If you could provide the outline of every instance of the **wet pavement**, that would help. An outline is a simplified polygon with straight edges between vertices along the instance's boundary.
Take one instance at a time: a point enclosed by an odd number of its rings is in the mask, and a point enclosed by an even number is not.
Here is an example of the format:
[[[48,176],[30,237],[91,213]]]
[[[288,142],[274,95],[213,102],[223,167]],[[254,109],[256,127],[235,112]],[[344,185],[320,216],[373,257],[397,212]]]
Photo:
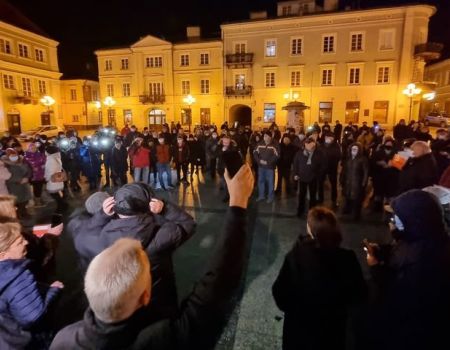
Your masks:
[[[256,196],[252,197],[249,209],[248,228],[251,236],[247,266],[238,303],[216,348],[221,349],[281,349],[283,315],[274,304],[271,293],[272,285],[282,264],[285,255],[291,248],[298,235],[306,230],[305,220],[296,218],[296,196],[292,195],[288,197],[283,194],[271,204],[264,203],[255,203]],[[176,251],[174,258],[179,295],[181,299],[189,293],[195,281],[202,275],[211,250],[222,230],[227,204],[222,201],[224,194],[220,191],[218,181],[213,181],[200,174],[194,176],[190,186],[181,186],[170,192],[156,191],[158,197],[177,203],[190,213],[198,223],[195,235]],[[70,236],[65,231],[62,236],[57,256],[57,278],[65,284],[64,294],[58,304],[57,323],[60,327],[82,318],[86,303],[83,297],[82,275]],[[342,218],[341,222],[344,236],[343,246],[354,250],[360,260],[364,273],[367,278],[367,268],[361,242],[365,237],[371,241],[384,242],[388,239],[388,233],[381,214],[370,213],[369,209],[364,209],[362,221],[355,223]],[[82,207],[89,193],[87,184],[82,180],[82,192],[70,196],[68,201],[71,209],[65,217],[66,221],[71,210]],[[50,205],[35,212],[30,208],[33,217],[32,221],[41,220],[45,216],[49,216],[55,207],[49,198]],[[331,203],[328,198],[329,194],[326,190],[326,205]]]

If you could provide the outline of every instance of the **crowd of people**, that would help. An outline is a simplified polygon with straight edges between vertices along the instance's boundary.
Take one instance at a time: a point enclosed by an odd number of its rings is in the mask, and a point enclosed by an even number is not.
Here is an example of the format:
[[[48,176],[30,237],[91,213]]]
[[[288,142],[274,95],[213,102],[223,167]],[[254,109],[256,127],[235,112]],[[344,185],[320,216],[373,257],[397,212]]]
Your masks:
[[[282,132],[275,123],[265,130],[252,131],[249,126],[204,126],[187,133],[178,125],[164,125],[161,131],[126,126],[120,131],[107,127],[81,139],[73,129],[50,140],[40,135],[24,149],[12,135],[5,134],[0,142],[0,349],[212,349],[227,321],[244,269],[248,236],[246,221],[247,206],[256,184],[256,201],[272,203],[280,196],[298,196],[297,217],[306,214],[306,226],[287,255],[272,288],[275,303],[284,313],[283,349],[433,349],[449,347],[446,330],[450,324],[450,245],[444,205],[435,194],[450,189],[450,136],[448,130],[439,129],[434,139],[425,125],[401,120],[390,137],[377,123],[369,125],[314,124],[305,130],[289,128]],[[172,254],[195,233],[196,221],[177,204],[158,198],[157,190],[172,190],[177,186],[189,186],[200,173],[218,183],[229,206],[221,234],[205,273],[188,297],[179,304]],[[84,278],[84,291],[89,305],[82,320],[62,329],[54,329],[52,322],[56,301],[65,291],[63,282],[55,280],[55,254],[62,231],[71,236]],[[359,221],[364,200],[368,195],[373,211],[387,211],[393,220],[389,223],[391,242],[386,245],[363,241],[372,278],[369,284],[364,278],[354,251],[341,248],[342,233],[336,213],[343,197],[342,214]],[[60,221],[31,229],[21,224],[30,217],[28,208],[48,206],[42,196],[44,189],[56,203],[55,216],[68,215],[66,198],[82,191],[82,174],[90,191],[84,206],[72,213],[66,226]],[[235,175],[225,157],[231,153],[239,155],[241,161]]]

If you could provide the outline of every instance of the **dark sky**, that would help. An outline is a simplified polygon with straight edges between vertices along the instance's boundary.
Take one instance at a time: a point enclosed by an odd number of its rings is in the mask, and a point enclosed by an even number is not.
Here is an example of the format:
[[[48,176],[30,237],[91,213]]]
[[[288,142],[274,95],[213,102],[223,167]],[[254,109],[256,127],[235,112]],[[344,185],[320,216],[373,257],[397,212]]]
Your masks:
[[[219,24],[228,21],[247,19],[249,10],[267,10],[274,16],[277,0],[114,0],[79,0],[72,2],[61,0],[8,0],[53,38],[60,42],[59,51],[60,70],[64,73],[64,77],[96,77],[96,61],[93,51],[98,48],[127,45],[136,41],[143,35],[152,34],[171,40],[183,40],[185,33],[185,26],[190,25],[201,25],[203,37],[220,36]],[[450,15],[450,0],[425,0],[420,3],[430,3],[439,7],[438,13],[432,18],[430,28],[430,41],[442,42],[446,44],[444,57],[450,57],[450,31],[447,26]],[[414,0],[341,0],[341,5],[360,3],[361,7],[365,7],[414,3]]]

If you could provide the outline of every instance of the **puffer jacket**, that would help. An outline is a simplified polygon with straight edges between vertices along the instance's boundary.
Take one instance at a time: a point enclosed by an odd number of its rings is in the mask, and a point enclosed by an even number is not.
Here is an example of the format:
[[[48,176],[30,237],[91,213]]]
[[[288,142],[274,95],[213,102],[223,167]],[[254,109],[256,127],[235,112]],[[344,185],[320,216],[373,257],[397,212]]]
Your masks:
[[[131,160],[134,167],[139,168],[149,167],[150,165],[150,151],[149,149],[142,146],[139,146],[133,145],[129,148],[128,152]]]
[[[61,159],[61,155],[59,152],[47,156],[45,167],[45,179],[47,182],[46,188],[49,193],[54,193],[64,190],[64,182],[51,182],[51,178],[53,174],[60,172],[63,170]]]
[[[24,157],[27,162],[31,166],[32,170],[32,176],[31,181],[34,182],[42,181],[44,180],[45,168],[46,158],[45,154],[38,151],[34,152],[28,151],[26,151]]]
[[[191,216],[176,205],[166,202],[162,213],[158,215],[142,214],[125,218],[109,217],[101,211],[82,223],[78,235],[74,238],[75,247],[81,258],[88,262],[93,259],[96,255],[111,245],[117,240],[124,237],[129,237],[140,241],[145,249],[151,262],[152,274],[152,305],[156,305],[159,314],[169,315],[176,311],[177,305],[177,297],[174,270],[172,260],[172,253],[194,234],[195,222]]]

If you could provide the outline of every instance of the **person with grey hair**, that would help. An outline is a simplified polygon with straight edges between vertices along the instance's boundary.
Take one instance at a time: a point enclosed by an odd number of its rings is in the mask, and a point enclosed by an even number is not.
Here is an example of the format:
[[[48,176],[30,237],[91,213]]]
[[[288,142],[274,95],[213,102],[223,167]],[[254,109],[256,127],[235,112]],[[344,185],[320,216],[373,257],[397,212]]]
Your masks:
[[[50,346],[51,350],[68,349],[209,349],[214,347],[232,305],[233,296],[240,283],[245,262],[247,237],[246,224],[246,210],[249,198],[253,190],[254,180],[249,166],[245,163],[233,178],[225,174],[230,196],[229,208],[224,223],[224,230],[204,274],[191,293],[182,303],[179,313],[174,317],[152,324],[146,316],[146,307],[153,297],[153,292],[149,287],[152,276],[148,273],[150,268],[148,259],[138,242],[134,242],[129,239],[121,239],[94,258],[89,267],[86,275],[85,290],[90,305],[86,312],[83,320],[68,326],[58,333]]]
[[[437,184],[439,180],[438,168],[436,160],[428,144],[423,141],[415,141],[410,147],[411,156],[400,172],[399,179],[399,186],[398,190],[400,194],[412,189],[420,189]]]

